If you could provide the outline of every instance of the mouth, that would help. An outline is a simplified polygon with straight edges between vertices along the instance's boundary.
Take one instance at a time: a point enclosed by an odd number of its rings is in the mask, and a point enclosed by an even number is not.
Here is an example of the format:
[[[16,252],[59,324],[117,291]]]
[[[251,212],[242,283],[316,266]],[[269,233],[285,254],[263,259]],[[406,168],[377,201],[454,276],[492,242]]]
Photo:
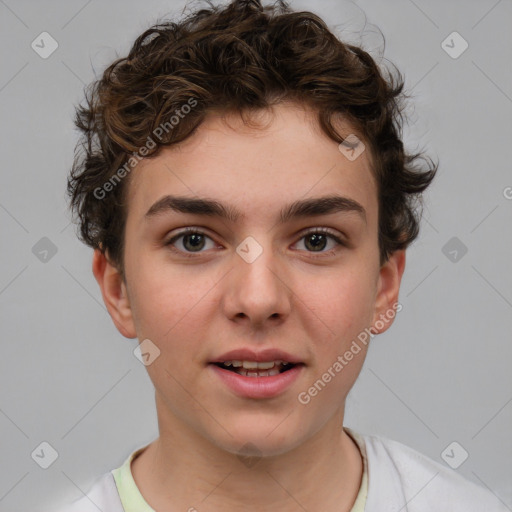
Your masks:
[[[233,360],[229,361],[213,363],[220,368],[226,370],[230,371],[242,376],[249,377],[271,377],[288,371],[302,363],[293,363],[281,360],[256,362],[257,361],[249,361]]]
[[[277,359],[266,361],[232,360],[211,362],[209,366],[212,371],[212,377],[232,392],[242,398],[247,399],[270,399],[278,396],[291,389],[294,384],[302,375],[306,365],[301,362],[293,362]]]

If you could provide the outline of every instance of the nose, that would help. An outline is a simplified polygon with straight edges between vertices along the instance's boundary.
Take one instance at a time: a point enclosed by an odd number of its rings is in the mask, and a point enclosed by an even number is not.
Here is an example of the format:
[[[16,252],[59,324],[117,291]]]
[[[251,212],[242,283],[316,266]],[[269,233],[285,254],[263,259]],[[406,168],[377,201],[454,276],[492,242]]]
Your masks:
[[[233,268],[229,273],[225,282],[222,299],[222,307],[225,315],[232,321],[254,328],[263,328],[267,323],[271,328],[281,324],[290,315],[292,291],[287,284],[287,278],[285,268],[278,256],[273,253],[269,246],[265,245],[262,252],[256,259],[245,258],[236,253],[233,258]]]

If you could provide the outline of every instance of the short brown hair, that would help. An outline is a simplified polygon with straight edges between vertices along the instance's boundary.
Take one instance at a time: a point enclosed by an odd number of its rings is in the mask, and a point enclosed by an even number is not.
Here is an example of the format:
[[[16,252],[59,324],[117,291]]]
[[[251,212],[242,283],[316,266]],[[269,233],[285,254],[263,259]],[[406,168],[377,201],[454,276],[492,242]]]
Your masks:
[[[262,6],[260,0],[235,0],[221,8],[207,1],[208,7],[196,10],[178,22],[166,20],[151,27],[136,39],[127,57],[116,59],[85,92],[86,105],[77,107],[75,122],[82,134],[67,185],[72,210],[79,217],[80,239],[90,246],[106,252],[113,263],[123,272],[123,253],[126,212],[127,166],[138,158],[156,156],[161,148],[177,143],[189,137],[210,111],[238,112],[242,115],[287,100],[296,101],[315,109],[321,129],[337,143],[344,142],[331,123],[335,116],[341,114],[362,136],[372,155],[379,202],[379,246],[381,263],[385,262],[392,252],[406,247],[418,236],[420,212],[417,207],[422,194],[434,177],[438,167],[421,153],[409,154],[405,152],[401,138],[403,122],[404,79],[397,70],[386,79],[371,56],[361,48],[340,41],[317,15],[310,12],[293,12],[284,0],[278,0],[273,6]],[[173,116],[180,121],[170,125]]]

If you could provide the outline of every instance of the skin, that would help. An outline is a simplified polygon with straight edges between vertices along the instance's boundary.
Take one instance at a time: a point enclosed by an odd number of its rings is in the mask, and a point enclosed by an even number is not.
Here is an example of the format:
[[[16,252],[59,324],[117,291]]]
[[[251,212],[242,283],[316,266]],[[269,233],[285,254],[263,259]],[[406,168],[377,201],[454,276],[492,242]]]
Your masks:
[[[147,502],[156,510],[240,511],[294,511],[299,510],[350,511],[359,490],[363,468],[361,454],[352,439],[342,429],[346,397],[360,373],[367,350],[366,346],[305,406],[296,400],[300,392],[306,391],[347,350],[360,332],[371,326],[396,303],[405,263],[405,251],[396,251],[383,266],[379,264],[377,192],[368,149],[352,162],[341,153],[337,144],[322,132],[313,113],[301,105],[284,103],[258,113],[259,127],[245,126],[237,115],[210,114],[194,135],[177,146],[166,148],[157,157],[140,162],[130,177],[125,247],[125,279],[99,250],[94,253],[93,270],[109,312],[119,332],[127,338],[150,339],[161,353],[147,369],[154,386],[160,436],[132,463],[133,478]],[[240,347],[263,348],[278,347],[301,358],[305,365],[299,378],[284,393],[270,399],[249,399],[236,396],[208,367],[208,362],[229,350]],[[144,216],[153,203],[166,194],[213,199],[237,208],[246,216],[236,221],[170,211],[149,219]],[[348,197],[364,206],[366,219],[355,212],[340,212],[277,223],[280,209],[293,201],[335,194]],[[182,237],[174,242],[174,252],[166,243],[184,227],[195,227],[208,234],[201,252],[193,252]],[[349,242],[344,247],[329,238],[316,252],[303,232],[309,228],[329,228]],[[250,235],[263,247],[263,254],[249,264],[235,252],[238,245]],[[249,467],[236,455],[246,443],[254,444],[254,464]],[[347,123],[339,122],[342,135],[356,132]],[[384,332],[393,322],[389,321],[377,332]]]

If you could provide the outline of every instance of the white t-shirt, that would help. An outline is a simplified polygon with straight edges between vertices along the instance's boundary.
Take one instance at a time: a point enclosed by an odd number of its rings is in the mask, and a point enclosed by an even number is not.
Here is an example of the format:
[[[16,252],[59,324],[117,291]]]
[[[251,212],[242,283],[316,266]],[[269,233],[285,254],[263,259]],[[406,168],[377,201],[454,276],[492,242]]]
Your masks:
[[[460,476],[455,470],[434,461],[413,449],[393,440],[371,435],[362,435],[345,426],[344,431],[356,442],[362,455],[364,467],[361,485],[351,512],[511,512],[493,493]],[[59,510],[59,512],[143,512],[155,512],[146,501],[135,484],[131,471],[131,461],[147,447],[145,446],[131,453],[122,466],[103,475],[97,480],[87,494],[70,505]]]

